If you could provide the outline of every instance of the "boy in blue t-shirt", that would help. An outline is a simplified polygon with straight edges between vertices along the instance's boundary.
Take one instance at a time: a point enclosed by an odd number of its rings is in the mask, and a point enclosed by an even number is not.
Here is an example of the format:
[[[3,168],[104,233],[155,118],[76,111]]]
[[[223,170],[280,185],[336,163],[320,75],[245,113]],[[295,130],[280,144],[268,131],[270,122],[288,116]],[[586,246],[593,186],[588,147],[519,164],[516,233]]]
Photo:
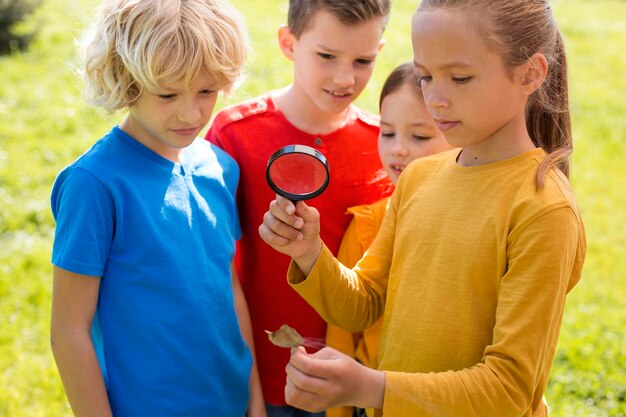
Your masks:
[[[259,382],[248,344],[252,339],[248,310],[238,280],[230,270],[237,240],[241,233],[234,200],[240,171],[231,156],[196,136],[210,119],[219,91],[231,89],[245,61],[248,37],[238,12],[220,0],[143,0],[106,0],[84,42],[84,76],[90,101],[111,111],[128,108],[128,115],[76,161],[59,174],[52,191],[51,204],[57,227],[52,255],[54,281],[51,329],[52,350],[72,408],[76,415],[122,416],[230,416],[255,415],[264,412]]]

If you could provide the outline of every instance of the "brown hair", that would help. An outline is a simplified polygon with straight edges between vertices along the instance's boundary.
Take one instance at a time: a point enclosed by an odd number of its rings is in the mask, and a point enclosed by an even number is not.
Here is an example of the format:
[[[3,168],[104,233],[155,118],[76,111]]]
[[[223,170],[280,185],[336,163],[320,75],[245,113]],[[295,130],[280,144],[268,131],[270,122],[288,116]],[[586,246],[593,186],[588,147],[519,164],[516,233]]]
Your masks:
[[[384,98],[388,95],[396,91],[405,85],[409,85],[421,96],[422,92],[418,73],[413,62],[407,62],[398,66],[389,74],[382,87],[379,100],[379,110],[381,109]]]
[[[390,4],[389,0],[290,0],[288,12],[288,27],[297,39],[309,28],[313,15],[317,12],[321,10],[327,11],[336,17],[343,23],[349,26],[354,26],[378,17],[382,18],[386,22],[390,9]]]
[[[510,67],[521,65],[537,52],[543,54],[548,62],[548,70],[546,78],[541,87],[530,96],[526,110],[526,125],[530,136],[535,146],[540,147],[548,154],[539,166],[535,181],[538,188],[543,186],[545,175],[552,167],[557,166],[568,178],[570,169],[569,157],[573,149],[568,97],[567,64],[564,46],[561,34],[553,17],[551,8],[548,0],[422,0],[417,13],[435,9],[461,9],[466,15],[475,16],[486,42],[500,53],[505,64]]]

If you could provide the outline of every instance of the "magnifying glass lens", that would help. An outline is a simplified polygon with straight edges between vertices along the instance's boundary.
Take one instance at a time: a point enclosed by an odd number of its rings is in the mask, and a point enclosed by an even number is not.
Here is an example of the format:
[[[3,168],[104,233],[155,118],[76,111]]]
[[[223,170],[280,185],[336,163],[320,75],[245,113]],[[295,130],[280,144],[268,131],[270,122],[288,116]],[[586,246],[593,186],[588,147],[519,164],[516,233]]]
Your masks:
[[[329,183],[329,170],[325,157],[318,151],[305,145],[290,145],[277,151],[269,158],[266,174],[269,185],[277,194],[295,201],[313,198],[322,193]]]
[[[290,194],[299,195],[306,195],[314,192],[322,187],[327,178],[326,170],[323,164],[318,160],[306,154],[293,153],[291,154],[286,154],[274,161],[270,168],[269,174],[276,187]]]

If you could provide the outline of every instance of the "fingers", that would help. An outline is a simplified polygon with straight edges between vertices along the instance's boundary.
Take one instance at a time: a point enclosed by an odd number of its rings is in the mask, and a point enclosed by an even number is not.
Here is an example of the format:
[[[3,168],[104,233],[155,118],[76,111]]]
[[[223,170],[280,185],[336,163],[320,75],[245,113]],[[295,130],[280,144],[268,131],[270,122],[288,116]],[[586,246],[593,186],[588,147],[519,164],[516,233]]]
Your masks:
[[[303,273],[308,274],[320,253],[323,245],[319,233],[320,229],[319,216],[317,209],[307,206],[304,202],[300,201],[295,205],[289,200],[276,195],[276,200],[272,201],[268,211],[264,216],[263,221],[258,230],[261,238],[276,250],[293,258],[301,269]]]
[[[294,227],[294,225],[286,222],[294,220],[286,219],[283,215],[283,220],[275,215],[271,207],[269,211],[264,214],[262,226],[269,238],[274,240],[279,244],[287,244],[292,241],[302,239],[302,233],[298,227]],[[271,206],[275,206],[275,202],[271,202]],[[299,223],[295,222],[297,226]],[[273,243],[272,241],[267,243]]]
[[[303,220],[305,224],[319,224],[320,220],[319,212],[315,207],[309,206],[303,201],[298,201],[295,207],[296,209],[295,213]]]
[[[292,202],[292,201],[281,196],[277,194],[276,195],[276,199],[275,201],[281,209],[282,208],[287,214],[291,215],[294,214],[296,210],[296,206],[297,202]]]
[[[323,360],[338,359],[343,356],[343,357],[347,357],[348,356],[332,348],[328,347],[324,347],[324,348],[308,356],[310,357],[319,360]]]
[[[292,351],[292,354],[290,360],[290,364],[304,374],[321,379],[327,379],[335,377],[337,373],[337,360],[347,356],[334,349],[326,347],[312,354],[307,354],[304,349]]]
[[[326,408],[318,392],[324,391],[323,386],[325,381],[314,376],[308,374],[295,366],[290,362],[286,367],[287,379],[286,377],[285,398],[287,403],[298,408],[313,412],[319,412]],[[306,358],[307,354],[303,347],[300,347],[292,349],[292,358],[294,355]]]
[[[317,394],[328,391],[328,385],[337,375],[337,360],[341,354],[335,350],[330,348],[325,348],[313,354],[307,354],[304,348],[300,347],[291,351],[292,355],[286,369],[288,376],[298,388],[304,391],[315,393]]]
[[[269,211],[265,213],[262,224],[259,227],[259,233],[263,240],[275,247],[285,246],[293,241],[302,239],[303,237],[299,229],[303,227],[303,220],[294,214],[296,209],[290,201],[281,197],[277,196],[277,200],[271,201]]]
[[[277,195],[275,200],[270,203],[269,212],[275,219],[288,225],[296,229],[301,229],[304,223],[304,220],[296,215],[296,209],[291,201],[281,197]]]
[[[316,411],[339,406],[349,405],[358,406],[362,408],[381,408],[384,400],[385,382],[385,373],[365,367],[346,355],[331,348],[327,347],[313,354],[307,354],[303,348],[293,349],[290,361],[286,368],[287,376],[287,382],[285,392],[288,404],[311,411]]]
[[[319,211],[313,207],[309,206],[303,201],[294,202],[278,195],[276,195],[276,206],[288,216],[298,215],[295,217],[287,217],[294,222],[296,219],[303,220],[304,223],[312,222],[317,223],[319,222]],[[294,227],[299,228],[303,226],[298,221],[298,225],[292,224]],[[283,215],[279,210],[275,214]],[[282,220],[284,218],[278,217]]]
[[[288,378],[284,389],[286,403],[294,407],[311,412],[317,413],[327,408],[320,407],[320,399],[317,394],[303,390],[298,387]]]
[[[264,214],[263,222],[259,228],[259,234],[266,242],[273,246],[284,246],[294,241],[303,239],[305,234],[316,237],[319,235],[319,212],[315,208],[307,206],[304,202],[299,201],[296,206],[289,200],[277,195],[275,200],[270,203],[269,210]]]

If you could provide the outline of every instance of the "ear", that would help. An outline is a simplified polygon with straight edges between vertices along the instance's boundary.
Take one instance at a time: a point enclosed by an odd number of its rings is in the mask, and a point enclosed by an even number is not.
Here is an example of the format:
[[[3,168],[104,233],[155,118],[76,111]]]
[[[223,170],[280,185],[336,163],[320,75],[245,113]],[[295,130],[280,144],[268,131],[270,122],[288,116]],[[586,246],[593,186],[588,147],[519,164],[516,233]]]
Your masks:
[[[386,44],[386,40],[381,38],[380,43],[379,41],[378,52],[380,52]]]
[[[534,53],[522,66],[523,70],[522,79],[522,89],[525,94],[530,95],[540,88],[547,76],[548,64],[547,60],[543,54],[539,53]]]
[[[297,40],[295,36],[288,27],[287,25],[281,25],[278,30],[278,43],[280,48],[283,53],[289,60],[293,61],[294,47],[297,42]]]

